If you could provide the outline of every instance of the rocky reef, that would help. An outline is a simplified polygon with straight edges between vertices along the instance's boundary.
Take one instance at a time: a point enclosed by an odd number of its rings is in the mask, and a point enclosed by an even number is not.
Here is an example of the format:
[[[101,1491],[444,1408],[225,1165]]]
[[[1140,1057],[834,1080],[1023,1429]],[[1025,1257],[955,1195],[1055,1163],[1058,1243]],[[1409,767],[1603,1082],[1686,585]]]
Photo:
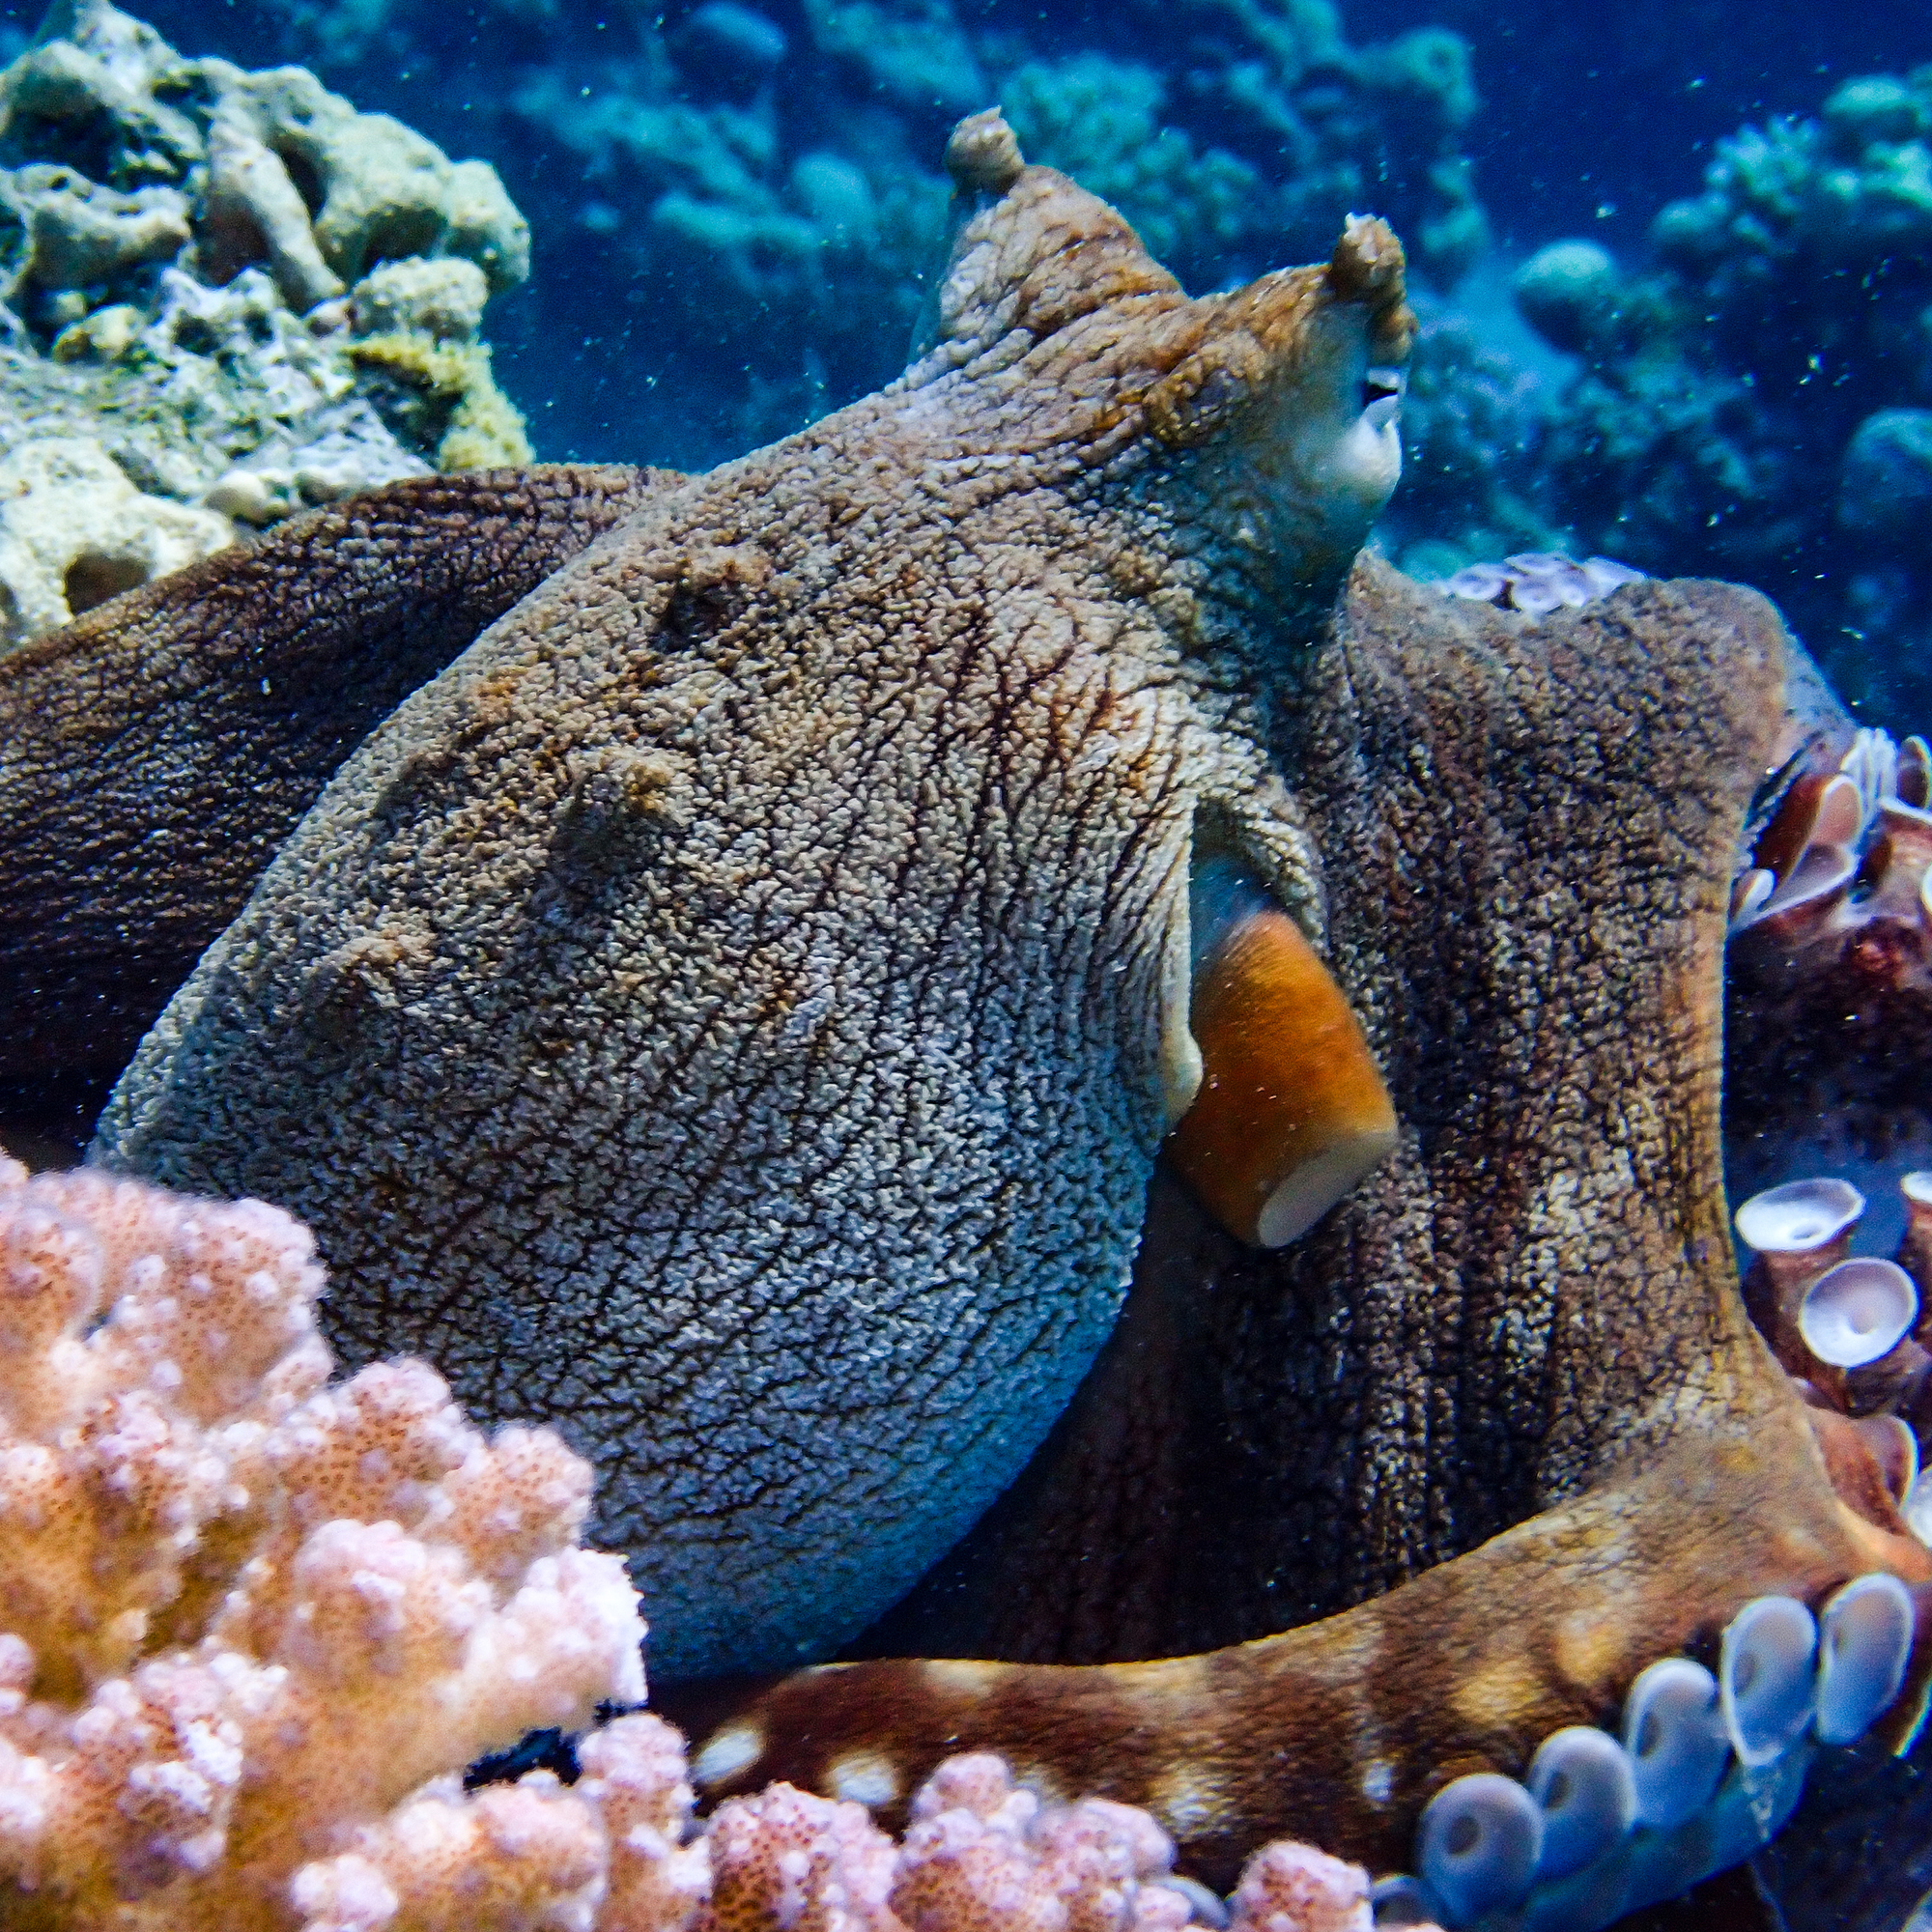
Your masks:
[[[32,43],[0,75],[0,646],[32,635],[290,512],[412,473],[527,460],[521,417],[496,385],[479,329],[485,302],[527,274],[528,231],[493,170],[481,161],[451,162],[432,143],[386,116],[360,113],[298,68],[249,73],[222,59],[183,59],[153,30],[99,0],[61,0]]]

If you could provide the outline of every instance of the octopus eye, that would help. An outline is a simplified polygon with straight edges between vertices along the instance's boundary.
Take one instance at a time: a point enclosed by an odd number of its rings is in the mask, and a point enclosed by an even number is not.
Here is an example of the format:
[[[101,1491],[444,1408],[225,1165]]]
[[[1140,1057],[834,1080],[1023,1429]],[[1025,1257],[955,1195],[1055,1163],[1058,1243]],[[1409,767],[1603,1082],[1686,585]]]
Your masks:
[[[1362,412],[1375,427],[1379,428],[1393,421],[1398,413],[1406,384],[1406,372],[1394,366],[1372,366],[1365,373],[1361,387]]]

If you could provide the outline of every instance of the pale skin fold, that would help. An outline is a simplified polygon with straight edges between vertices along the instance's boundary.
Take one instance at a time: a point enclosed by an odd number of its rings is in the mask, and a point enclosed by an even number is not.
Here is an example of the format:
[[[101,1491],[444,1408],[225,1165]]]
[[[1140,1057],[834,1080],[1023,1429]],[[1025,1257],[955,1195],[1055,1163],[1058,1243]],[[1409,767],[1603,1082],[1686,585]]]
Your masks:
[[[864,1664],[791,1678],[750,1708],[756,1747],[712,1793],[775,1775],[835,1780],[838,1751],[863,1747],[906,1790],[934,1754],[989,1742],[1042,1780],[1149,1802],[1210,1875],[1278,1830],[1395,1865],[1430,1789],[1483,1764],[1514,1771],[1555,1724],[1605,1715],[1648,1660],[1707,1638],[1745,1599],[1887,1568],[1922,1589],[1932,1575],[1856,1440],[1820,1437],[1743,1317],[1723,1217],[1719,1151],[1722,909],[1754,788],[1786,750],[1786,639],[1762,601],[1711,586],[1642,586],[1549,625],[1438,606],[1367,562],[1327,642],[1321,622],[1395,472],[1392,427],[1368,403],[1407,346],[1399,249],[1379,223],[1352,221],[1331,263],[1190,302],[1103,205],[1018,156],[997,117],[974,117],[951,147],[959,222],[923,347],[900,384],[704,479],[580,470],[485,481],[475,555],[531,529],[564,566],[524,600],[457,597],[430,656],[484,634],[349,757],[144,1044],[104,1120],[96,1157],[181,1187],[267,1196],[313,1223],[332,1272],[331,1338],[353,1356],[424,1351],[477,1414],[552,1419],[601,1465],[600,1532],[629,1548],[653,1624],[653,1680],[821,1657],[857,1635],[983,1516],[959,1554],[866,1640],[1016,1662]],[[174,592],[139,592],[0,674],[10,878],[52,877],[132,715],[157,745],[109,810],[99,872],[60,926],[105,983],[145,906],[226,914],[236,868],[178,828],[218,812],[260,850],[309,800],[325,761],[298,728],[178,719],[193,681],[128,705],[119,653],[260,634],[271,660],[333,626],[354,656],[359,582],[310,525]],[[1212,1227],[1154,1156],[1200,1071],[1187,1023],[1189,867],[1202,851],[1236,855],[1328,960],[1388,1081],[1401,1141],[1350,1201],[1288,1250],[1263,1257]],[[176,810],[159,892],[126,854],[179,745],[170,728],[243,766],[258,729],[286,769],[266,811],[210,789]],[[451,546],[393,493],[375,500],[406,584]],[[14,971],[50,1036],[87,1025],[24,941]],[[253,667],[221,660],[231,700]]]

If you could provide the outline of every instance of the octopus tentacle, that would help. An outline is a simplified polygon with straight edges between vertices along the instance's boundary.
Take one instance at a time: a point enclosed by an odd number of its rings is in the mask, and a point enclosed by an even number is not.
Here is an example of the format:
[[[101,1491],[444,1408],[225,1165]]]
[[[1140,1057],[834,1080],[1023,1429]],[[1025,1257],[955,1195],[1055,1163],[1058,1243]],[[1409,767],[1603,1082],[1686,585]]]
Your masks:
[[[1827,1164],[1868,1182],[1932,1164],[1932,1123],[1925,1105],[1924,1068],[1932,1058],[1932,751],[1917,736],[1900,740],[1843,722],[1819,731],[1802,754],[1732,887],[1726,998],[1726,1151],[1733,1185],[1741,1195]],[[1886,1208],[1887,1219],[1902,1226],[1897,1208]]]
[[[1789,1596],[1755,1598],[1725,1629],[1719,1678],[1686,1660],[1667,1660],[1643,1674],[1625,1708],[1622,1743],[1587,1725],[1555,1732],[1536,1754],[1524,1787],[1493,1774],[1467,1775],[1438,1793],[1425,1812],[1416,1839],[1421,1878],[1399,1877],[1388,1889],[1454,1926],[1475,1923],[1541,1932],[1592,1932],[1745,1860],[1776,1833],[1795,1809],[1818,1747],[1854,1743],[1900,1692],[1918,1622],[1918,1602],[1896,1577],[1874,1572],[1834,1591],[1818,1617]],[[1643,1816],[1643,1799],[1662,1800],[1662,1817]],[[1665,1683],[1677,1695],[1667,1703],[1655,1692]],[[1662,1776],[1644,1776],[1662,1759]]]
[[[1680,1652],[1707,1652],[1755,1599],[1781,1598],[1825,1605],[1857,1577],[1889,1575],[1911,1591],[1915,1632],[1932,1622],[1932,1560],[1850,1442],[1827,1454],[1807,1411],[1795,1400],[1744,1431],[1695,1442],[1508,1532],[1383,1597],[1309,1627],[1206,1655],[1103,1667],[890,1660],[819,1667],[779,1681],[703,1737],[694,1771],[708,1799],[778,1778],[838,1794],[862,1763],[876,1794],[882,1765],[898,1804],[948,1752],[981,1747],[1006,1753],[1023,1778],[1055,1792],[1089,1791],[1147,1806],[1179,1840],[1188,1868],[1225,1887],[1242,1857],[1270,1836],[1308,1836],[1384,1871],[1410,1863],[1417,1821],[1435,1795],[1472,1773],[1527,1775],[1548,1737],[1576,1724],[1611,1725],[1648,1665]],[[1921,1642],[1889,1719],[1894,1742],[1917,1726],[1932,1654]],[[1843,1494],[1832,1478],[1846,1463],[1866,1479]],[[1757,1847],[1722,1838],[1726,1864]],[[1680,1861],[1671,1891],[1703,1875]]]
[[[1866,1205],[1860,1191],[1840,1178],[1815,1178],[1770,1189],[1746,1201],[1735,1216],[1741,1237],[1756,1254],[1744,1283],[1747,1308],[1801,1394],[1819,1410],[1845,1416],[1856,1426],[1908,1523],[1922,1540],[1932,1540],[1932,1482],[1921,1480],[1920,1468],[1932,1454],[1932,1257],[1924,1242],[1925,1196],[1932,1177],[1914,1172],[1900,1184],[1908,1208],[1907,1230],[1892,1261],[1848,1255]]]

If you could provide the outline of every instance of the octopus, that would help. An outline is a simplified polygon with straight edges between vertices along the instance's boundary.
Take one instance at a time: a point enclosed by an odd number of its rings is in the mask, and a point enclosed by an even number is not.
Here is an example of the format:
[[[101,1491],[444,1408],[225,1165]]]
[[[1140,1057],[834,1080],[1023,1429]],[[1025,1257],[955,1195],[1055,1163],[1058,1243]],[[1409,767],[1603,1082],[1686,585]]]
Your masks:
[[[1880,1932],[1932,1884],[1912,1743],[1932,1680],[1930,1507],[1915,1481],[1932,1358],[1914,1333],[1932,1224],[1915,1206],[1896,1264],[1850,1254],[1861,1199],[1844,1180],[1790,1179],[1828,1123],[1877,1167],[1921,1141],[1932,753],[1853,726],[1768,603],[1748,590],[1531,559],[1494,582],[1585,586],[1491,601],[1410,583],[1362,547],[1400,472],[1397,420],[1412,325],[1396,237],[1351,216],[1328,262],[1191,299],[1108,206],[1023,157],[993,112],[952,133],[953,233],[905,375],[882,392],[703,477],[582,465],[410,482],[325,511],[123,598],[0,662],[0,951],[7,1127],[46,1158],[114,1077],[89,1158],[184,1189],[274,1199],[315,1226],[331,1270],[331,1341],[352,1358],[423,1352],[473,1411],[552,1420],[600,1463],[599,1530],[627,1550],[652,1624],[652,1687],[690,1726],[707,1799],[781,1777],[892,1813],[940,1758],[985,1747],[1037,1789],[1145,1804],[1216,1889],[1267,1838],[1306,1836],[1381,1872],[1380,1919],[1585,1932],[1692,1888],[1742,1924],[1762,1891]],[[1725,1158],[1756,1184],[1740,1279]]]

